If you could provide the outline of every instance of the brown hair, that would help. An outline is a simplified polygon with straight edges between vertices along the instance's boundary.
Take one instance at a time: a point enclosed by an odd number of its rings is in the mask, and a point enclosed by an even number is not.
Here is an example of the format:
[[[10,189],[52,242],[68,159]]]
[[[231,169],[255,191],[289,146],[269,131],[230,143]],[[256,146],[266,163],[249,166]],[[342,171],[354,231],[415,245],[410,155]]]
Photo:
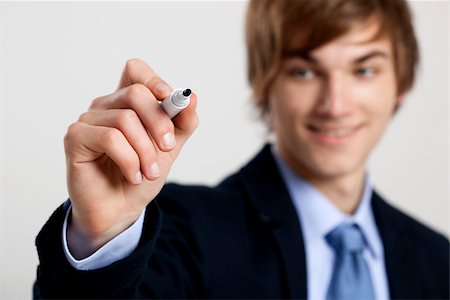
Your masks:
[[[280,69],[283,57],[295,38],[295,43],[299,46],[301,51],[306,53],[321,46],[350,31],[355,24],[374,18],[380,23],[379,36],[384,35],[390,37],[393,48],[398,94],[404,94],[412,87],[419,58],[419,51],[412,23],[411,13],[405,0],[251,0],[248,7],[246,29],[248,72],[248,79],[253,91],[253,96],[260,110],[262,116],[266,117],[269,111],[267,97],[269,89]]]

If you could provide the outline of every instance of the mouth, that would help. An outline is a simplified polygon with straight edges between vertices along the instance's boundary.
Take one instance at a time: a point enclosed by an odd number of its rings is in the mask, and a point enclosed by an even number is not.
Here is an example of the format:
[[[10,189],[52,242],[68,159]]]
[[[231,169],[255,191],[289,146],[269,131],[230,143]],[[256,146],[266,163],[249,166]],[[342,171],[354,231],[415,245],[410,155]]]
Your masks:
[[[307,128],[317,140],[323,143],[330,144],[341,144],[349,141],[360,129],[363,125],[351,126],[336,126],[332,127],[328,126],[307,125]]]

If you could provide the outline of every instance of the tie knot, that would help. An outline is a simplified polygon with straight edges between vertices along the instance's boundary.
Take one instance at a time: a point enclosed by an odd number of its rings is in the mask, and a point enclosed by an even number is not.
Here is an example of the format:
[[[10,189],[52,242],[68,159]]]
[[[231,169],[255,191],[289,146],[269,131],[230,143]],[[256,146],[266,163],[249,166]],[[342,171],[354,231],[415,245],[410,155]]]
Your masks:
[[[355,224],[341,224],[334,229],[326,235],[326,239],[329,244],[334,248],[337,253],[360,252],[364,249],[364,238],[362,233],[359,227]]]

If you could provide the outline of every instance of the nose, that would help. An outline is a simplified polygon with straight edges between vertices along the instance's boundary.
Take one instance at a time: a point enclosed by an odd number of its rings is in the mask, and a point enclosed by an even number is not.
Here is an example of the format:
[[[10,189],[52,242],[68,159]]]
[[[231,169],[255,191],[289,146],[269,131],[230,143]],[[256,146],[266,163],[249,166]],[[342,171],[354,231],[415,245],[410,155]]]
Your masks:
[[[318,102],[317,109],[317,113],[324,116],[333,117],[341,117],[346,115],[350,112],[351,108],[351,83],[347,81],[343,74],[338,73],[336,74],[332,74],[326,77],[324,81],[324,86],[322,95]]]

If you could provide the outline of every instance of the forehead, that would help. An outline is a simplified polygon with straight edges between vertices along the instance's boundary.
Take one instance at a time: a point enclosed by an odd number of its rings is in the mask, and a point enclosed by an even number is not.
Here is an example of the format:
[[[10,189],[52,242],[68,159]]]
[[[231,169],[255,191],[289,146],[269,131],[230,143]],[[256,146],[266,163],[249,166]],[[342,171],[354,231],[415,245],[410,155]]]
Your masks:
[[[389,57],[391,56],[392,48],[391,42],[388,33],[383,32],[378,19],[374,18],[367,21],[354,23],[347,31],[328,41],[323,42],[315,47],[308,46],[308,42],[302,42],[302,39],[297,38],[294,36],[288,44],[284,53],[284,58],[294,57],[317,56],[334,56],[338,59],[344,59],[348,56],[354,56],[363,55],[364,52],[377,50],[378,51],[383,52]],[[299,30],[297,34],[302,35],[302,30]]]
[[[361,56],[369,52],[377,51],[383,53],[388,57],[391,57],[392,50],[390,41],[386,35],[380,34],[379,29],[379,25],[375,22],[370,24],[361,24],[352,28],[352,30],[324,45],[310,52],[312,55],[319,56],[335,57],[335,59],[344,61],[353,59],[353,58]]]

